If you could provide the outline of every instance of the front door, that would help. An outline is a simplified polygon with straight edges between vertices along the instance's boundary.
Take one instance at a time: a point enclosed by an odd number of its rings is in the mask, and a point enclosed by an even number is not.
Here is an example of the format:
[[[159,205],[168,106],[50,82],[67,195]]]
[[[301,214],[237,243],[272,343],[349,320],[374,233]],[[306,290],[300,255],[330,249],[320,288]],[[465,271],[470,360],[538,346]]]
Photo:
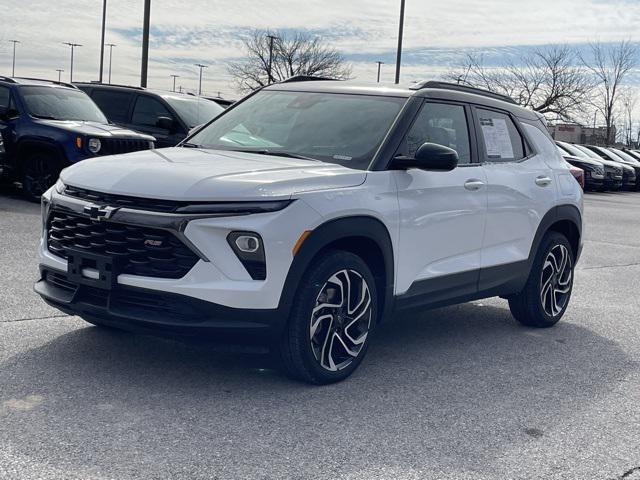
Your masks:
[[[139,95],[136,99],[129,128],[154,136],[156,140],[155,144],[156,148],[162,148],[174,146],[186,137],[186,133],[171,111],[159,100],[149,95]],[[158,125],[158,118],[165,117],[172,119],[174,126],[171,130],[163,128]]]
[[[476,293],[481,259],[480,255],[485,225],[487,208],[486,178],[483,168],[476,160],[475,135],[471,128],[471,113],[469,107],[461,104],[425,102],[397,153],[411,157],[423,143],[429,142],[443,145],[458,151],[459,167],[449,172],[433,172],[414,169],[393,172],[397,185],[401,227],[399,242],[396,294],[403,296],[405,300],[427,296],[430,302]]]

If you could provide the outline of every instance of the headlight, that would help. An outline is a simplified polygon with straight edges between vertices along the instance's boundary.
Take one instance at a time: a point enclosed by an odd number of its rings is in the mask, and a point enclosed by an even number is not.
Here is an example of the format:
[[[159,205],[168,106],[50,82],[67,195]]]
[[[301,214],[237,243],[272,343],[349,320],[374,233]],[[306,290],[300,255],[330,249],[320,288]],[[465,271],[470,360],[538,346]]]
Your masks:
[[[54,187],[55,191],[60,194],[63,194],[66,187],[64,183],[59,178]]]
[[[89,151],[95,154],[96,154],[100,151],[101,147],[101,142],[99,139],[95,138],[91,138],[88,142],[88,147]]]

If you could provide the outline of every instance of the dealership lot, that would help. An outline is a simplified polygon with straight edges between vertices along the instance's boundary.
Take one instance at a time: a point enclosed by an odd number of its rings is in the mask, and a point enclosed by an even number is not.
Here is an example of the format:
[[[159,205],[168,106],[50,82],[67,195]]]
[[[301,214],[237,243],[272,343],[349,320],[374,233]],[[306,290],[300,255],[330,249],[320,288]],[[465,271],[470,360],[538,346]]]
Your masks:
[[[640,194],[632,193],[586,195],[586,240],[570,310],[557,328],[538,332],[520,326],[512,319],[505,300],[493,299],[399,318],[379,329],[365,363],[347,382],[326,387],[312,387],[292,382],[273,370],[267,357],[215,350],[211,346],[101,330],[46,306],[30,289],[37,273],[35,252],[40,226],[39,207],[6,190],[0,196],[0,289],[0,478],[262,478],[449,478],[454,479],[553,478],[616,479],[640,476],[640,301],[637,293],[640,276]]]

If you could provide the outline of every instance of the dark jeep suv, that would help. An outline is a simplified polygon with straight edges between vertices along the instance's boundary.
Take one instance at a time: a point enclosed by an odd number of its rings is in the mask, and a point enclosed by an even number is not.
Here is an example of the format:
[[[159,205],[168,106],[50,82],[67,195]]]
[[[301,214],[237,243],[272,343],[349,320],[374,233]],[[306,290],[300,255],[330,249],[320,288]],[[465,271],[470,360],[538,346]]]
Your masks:
[[[167,92],[151,90],[145,88],[94,83],[76,83],[77,87],[86,92],[103,111],[111,122],[152,135],[156,138],[156,147],[161,148],[175,146],[184,139],[193,128],[208,122],[224,111],[223,107],[203,97],[173,92]]]
[[[21,182],[24,194],[33,201],[55,183],[62,169],[85,158],[144,150],[154,147],[155,139],[151,136],[124,129],[110,123],[101,111],[87,95],[72,85],[44,80],[0,77],[0,135],[5,153],[0,155],[0,175],[8,180]]]

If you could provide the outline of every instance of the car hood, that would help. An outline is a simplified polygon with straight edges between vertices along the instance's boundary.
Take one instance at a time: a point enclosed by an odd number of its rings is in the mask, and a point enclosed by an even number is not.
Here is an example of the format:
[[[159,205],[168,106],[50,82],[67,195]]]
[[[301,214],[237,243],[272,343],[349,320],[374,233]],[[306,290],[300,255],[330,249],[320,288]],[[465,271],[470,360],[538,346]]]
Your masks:
[[[108,193],[158,199],[205,201],[229,201],[289,198],[297,193],[321,190],[352,187],[362,184],[366,178],[366,172],[328,163],[249,153],[175,147],[84,160],[65,169],[61,174],[61,180],[67,185]]]
[[[108,137],[144,139],[154,141],[155,139],[151,136],[140,133],[111,124],[103,124],[96,122],[64,120],[53,120],[39,119],[39,123],[52,127],[66,130],[83,135],[100,137],[101,138]]]
[[[578,157],[570,155],[564,155],[565,160],[573,164],[580,164],[595,167],[597,166],[602,167],[604,163],[597,160],[584,157]]]

